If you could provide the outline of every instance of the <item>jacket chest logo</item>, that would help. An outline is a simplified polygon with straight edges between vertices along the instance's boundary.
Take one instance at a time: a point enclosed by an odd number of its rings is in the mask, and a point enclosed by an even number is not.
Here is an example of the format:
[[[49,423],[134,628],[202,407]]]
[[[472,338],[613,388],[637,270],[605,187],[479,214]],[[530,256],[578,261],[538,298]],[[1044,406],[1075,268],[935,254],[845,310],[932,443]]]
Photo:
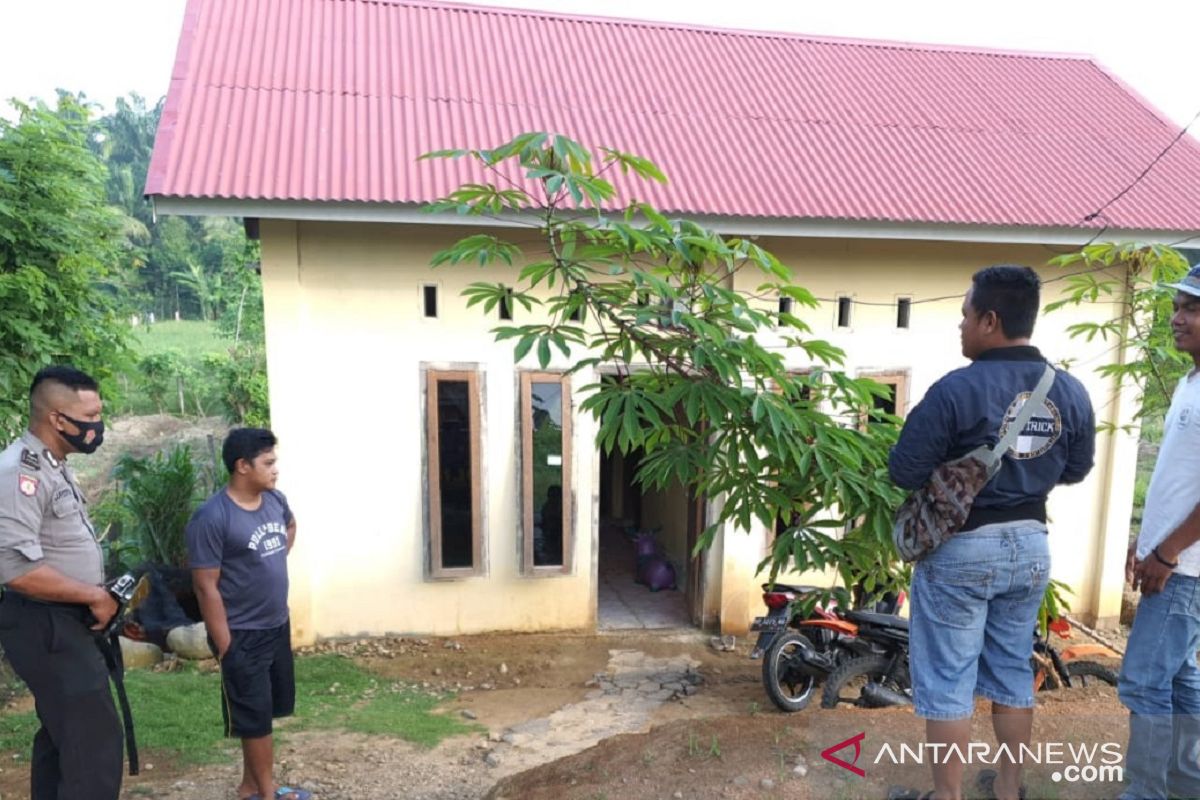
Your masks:
[[[1037,458],[1051,449],[1061,436],[1063,427],[1060,412],[1050,399],[1046,398],[1034,412],[1019,435],[1015,443],[1008,453],[1013,459],[1024,460]],[[1031,392],[1019,393],[1005,413],[999,436],[1003,438],[1024,404],[1031,397]]]

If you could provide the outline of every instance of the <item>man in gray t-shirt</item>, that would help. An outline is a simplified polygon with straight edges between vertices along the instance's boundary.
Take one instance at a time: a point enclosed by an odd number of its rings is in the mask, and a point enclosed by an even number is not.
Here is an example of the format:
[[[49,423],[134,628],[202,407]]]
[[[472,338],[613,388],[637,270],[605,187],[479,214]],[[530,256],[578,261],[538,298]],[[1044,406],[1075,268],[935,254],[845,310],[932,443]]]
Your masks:
[[[188,526],[189,561],[191,569],[220,568],[218,591],[224,602],[227,625],[232,630],[264,630],[278,627],[288,622],[288,528],[294,519],[283,493],[273,489],[261,493],[258,509],[249,510],[241,506],[224,490],[217,492],[196,511]]]
[[[287,557],[295,540],[296,522],[284,495],[274,488],[278,474],[275,451],[276,437],[267,429],[237,428],[228,434],[221,452],[230,476],[228,484],[198,509],[187,526],[186,535],[193,582],[212,647],[220,663],[222,679],[222,709],[227,735],[242,739],[244,770],[238,796],[243,800],[306,800],[312,795],[304,790],[276,786],[273,775],[272,719],[293,713],[295,690],[287,599],[288,589]]]

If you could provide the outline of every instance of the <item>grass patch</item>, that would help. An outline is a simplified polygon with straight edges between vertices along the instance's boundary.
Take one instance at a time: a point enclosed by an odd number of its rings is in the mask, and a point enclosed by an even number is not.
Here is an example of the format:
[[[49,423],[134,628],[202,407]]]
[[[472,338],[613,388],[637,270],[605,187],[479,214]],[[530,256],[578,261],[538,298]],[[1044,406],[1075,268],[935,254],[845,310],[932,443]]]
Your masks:
[[[432,713],[442,699],[380,679],[360,667],[348,658],[336,655],[319,655],[305,658],[297,663],[297,720],[302,728],[335,728],[368,734],[391,736],[429,747],[450,736],[482,729],[476,725],[468,725],[451,716]]]
[[[170,673],[157,673],[137,670],[127,673],[126,686],[133,712],[139,747],[165,751],[184,763],[209,763],[225,759],[232,745],[224,739],[219,696],[219,680],[216,673],[204,673],[192,668]]]
[[[432,713],[441,699],[374,676],[348,658],[336,655],[318,655],[296,658],[297,701],[296,715],[281,726],[284,732],[311,729],[339,729],[398,738],[429,747],[450,736],[480,729],[450,716]],[[134,670],[127,674],[127,688],[133,710],[139,749],[163,752],[183,764],[209,763],[228,759],[236,743],[223,737],[218,676],[189,666],[168,674]],[[0,752],[26,757],[38,723],[33,713],[0,712]]]
[[[133,331],[133,347],[139,364],[117,378],[122,395],[116,411],[121,414],[180,413],[175,378],[151,378],[139,361],[145,357],[169,354],[183,368],[186,413],[195,414],[201,406],[208,413],[217,413],[218,400],[204,375],[203,362],[204,355],[227,352],[232,343],[219,335],[216,323],[197,320],[166,320],[148,327],[140,326]]]
[[[31,747],[32,739],[39,726],[35,716],[32,712],[20,713],[6,711],[0,713],[0,751],[7,753],[18,753],[23,756],[27,756]]]
[[[134,716],[139,749],[165,751],[182,762],[190,764],[207,763],[225,759],[231,744],[224,739],[219,702],[219,682],[216,673],[203,673],[193,667],[170,673],[156,673],[138,670],[129,671],[126,675],[126,686]],[[0,728],[0,751],[15,752],[23,757],[28,755],[32,737],[40,725],[33,712],[20,714],[5,713]]]
[[[193,320],[169,320],[156,323],[148,328],[144,327],[137,328],[134,335],[134,347],[140,355],[176,350],[185,360],[198,362],[205,353],[221,352],[228,349],[231,343],[218,334],[216,323],[207,321]]]

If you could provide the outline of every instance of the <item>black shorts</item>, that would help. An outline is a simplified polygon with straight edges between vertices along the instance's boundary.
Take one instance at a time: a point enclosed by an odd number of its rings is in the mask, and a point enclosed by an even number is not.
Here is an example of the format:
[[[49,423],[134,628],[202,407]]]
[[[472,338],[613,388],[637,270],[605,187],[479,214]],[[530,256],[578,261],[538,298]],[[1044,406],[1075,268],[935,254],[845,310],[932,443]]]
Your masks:
[[[220,663],[222,682],[222,708],[226,736],[241,738],[258,738],[272,734],[272,719],[291,715],[294,709],[295,695],[294,669],[290,638],[290,622],[276,628],[261,630],[231,630],[231,644]]]

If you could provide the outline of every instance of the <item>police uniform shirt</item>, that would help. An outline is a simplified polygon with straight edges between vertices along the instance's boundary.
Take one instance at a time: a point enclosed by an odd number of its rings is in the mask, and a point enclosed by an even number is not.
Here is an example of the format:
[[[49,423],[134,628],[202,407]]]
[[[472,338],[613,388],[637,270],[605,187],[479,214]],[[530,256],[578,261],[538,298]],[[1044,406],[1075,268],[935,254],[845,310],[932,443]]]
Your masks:
[[[98,585],[103,582],[103,556],[92,525],[87,516],[85,500],[69,467],[54,456],[46,445],[28,431],[0,454],[0,586],[42,565],[50,566],[66,576],[87,584]]]

